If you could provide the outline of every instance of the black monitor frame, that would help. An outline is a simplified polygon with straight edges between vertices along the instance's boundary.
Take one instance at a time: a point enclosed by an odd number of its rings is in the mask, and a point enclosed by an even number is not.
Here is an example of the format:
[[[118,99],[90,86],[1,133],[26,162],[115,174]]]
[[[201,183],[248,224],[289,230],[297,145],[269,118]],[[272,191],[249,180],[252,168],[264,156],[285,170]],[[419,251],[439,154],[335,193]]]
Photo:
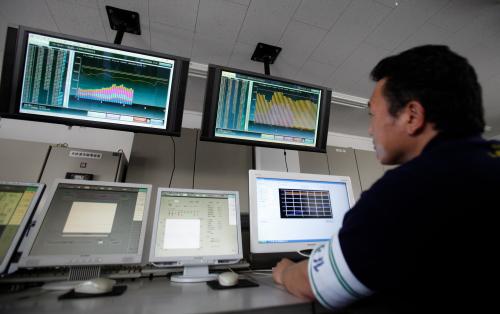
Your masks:
[[[176,136],[180,136],[189,65],[189,58],[180,57],[126,46],[119,45],[73,36],[21,26],[18,29],[16,48],[16,57],[14,63],[12,77],[11,100],[7,110],[2,110],[1,116],[7,118],[62,124],[70,126],[83,126],[117,130],[141,133],[147,133]],[[174,60],[175,64],[171,89],[169,108],[167,115],[166,129],[160,129],[100,122],[69,118],[64,118],[25,113],[20,112],[21,97],[24,71],[27,48],[28,36],[30,33],[42,35],[94,45],[114,49]]]
[[[204,106],[201,130],[200,140],[255,146],[296,150],[319,152],[326,152],[326,146],[328,134],[328,128],[332,91],[328,88],[315,85],[273,76],[248,71],[227,67],[209,64],[207,75],[207,81],[205,95]],[[222,71],[232,72],[238,74],[279,81],[284,83],[300,85],[306,87],[320,89],[322,93],[320,105],[316,141],[316,146],[305,146],[259,141],[221,137],[215,136],[215,128],[217,116],[218,102]]]

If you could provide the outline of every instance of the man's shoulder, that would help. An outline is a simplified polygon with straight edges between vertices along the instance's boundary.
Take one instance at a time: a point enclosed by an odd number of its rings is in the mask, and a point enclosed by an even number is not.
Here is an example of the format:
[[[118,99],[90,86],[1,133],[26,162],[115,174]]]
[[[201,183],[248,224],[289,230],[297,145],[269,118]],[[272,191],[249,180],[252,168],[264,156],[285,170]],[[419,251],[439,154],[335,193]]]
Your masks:
[[[480,186],[484,182],[492,180],[500,184],[500,141],[489,141],[479,138],[445,142],[423,153],[410,161],[388,171],[367,190],[362,195],[360,205],[379,206],[388,209],[393,207],[397,208],[403,204],[408,207],[419,204],[433,196],[445,194],[456,190],[456,185],[466,179],[477,181]]]

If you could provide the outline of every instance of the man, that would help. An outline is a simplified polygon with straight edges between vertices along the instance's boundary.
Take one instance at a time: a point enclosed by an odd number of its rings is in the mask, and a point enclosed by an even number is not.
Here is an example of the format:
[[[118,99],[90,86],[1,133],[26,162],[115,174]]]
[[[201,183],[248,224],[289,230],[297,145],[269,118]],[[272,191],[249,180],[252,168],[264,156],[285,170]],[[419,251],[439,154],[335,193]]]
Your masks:
[[[369,131],[373,138],[377,158],[383,164],[400,166],[388,172],[367,191],[363,193],[355,206],[345,215],[342,228],[329,242],[318,246],[311,254],[309,260],[295,263],[285,259],[278,263],[273,271],[273,279],[294,295],[317,300],[326,307],[333,309],[344,307],[352,303],[356,306],[378,304],[393,311],[410,312],[450,311],[468,309],[472,313],[494,299],[488,297],[489,285],[496,282],[497,264],[492,262],[498,246],[494,215],[500,205],[495,196],[500,192],[500,142],[483,140],[480,135],[484,128],[481,89],[474,70],[467,61],[444,46],[428,45],[414,48],[383,60],[373,69],[371,75],[376,83],[369,105],[371,120]]]

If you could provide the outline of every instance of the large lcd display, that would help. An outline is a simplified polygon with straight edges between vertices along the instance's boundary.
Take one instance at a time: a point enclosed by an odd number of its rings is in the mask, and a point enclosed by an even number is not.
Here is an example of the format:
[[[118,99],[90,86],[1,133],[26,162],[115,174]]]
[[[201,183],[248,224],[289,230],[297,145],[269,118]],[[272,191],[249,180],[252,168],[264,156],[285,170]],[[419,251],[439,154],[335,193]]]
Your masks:
[[[156,133],[179,133],[188,63],[187,59],[153,53],[130,48],[83,40],[30,30],[25,31],[22,27],[20,35],[23,43],[19,50],[25,52],[17,63],[17,83],[16,113],[23,116],[38,117],[42,120],[70,124],[95,126]]]
[[[331,92],[326,88],[265,76],[258,74],[220,67],[210,66],[208,79],[202,130],[202,139],[266,146],[310,150],[325,150]]]

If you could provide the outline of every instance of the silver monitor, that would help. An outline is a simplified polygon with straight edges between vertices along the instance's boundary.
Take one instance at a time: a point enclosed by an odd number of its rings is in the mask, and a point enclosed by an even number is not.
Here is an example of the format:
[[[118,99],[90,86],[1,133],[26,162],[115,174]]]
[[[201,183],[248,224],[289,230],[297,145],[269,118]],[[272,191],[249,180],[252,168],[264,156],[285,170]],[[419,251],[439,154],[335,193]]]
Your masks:
[[[175,267],[184,266],[184,275],[173,275],[170,280],[180,282],[196,282],[214,279],[215,275],[209,274],[208,265],[230,264],[238,262],[242,257],[242,248],[239,201],[239,193],[234,191],[200,190],[164,188],[159,188],[156,202],[153,232],[149,261],[154,265],[158,265]]]
[[[350,177],[313,174],[249,170],[250,231],[250,253],[271,253],[300,251],[314,248],[318,243],[329,240],[340,229],[344,215],[354,204],[354,199]]]
[[[36,214],[33,220],[33,226],[29,233],[27,249],[23,253],[19,266],[28,268],[39,267],[93,265],[140,264],[142,255],[151,189],[151,185],[141,184],[74,180],[65,180],[59,179],[54,182],[43,208]]]
[[[0,275],[9,271],[9,266],[13,255],[16,251],[20,241],[32,214],[37,205],[44,187],[44,184],[32,183],[8,182],[0,181]]]

